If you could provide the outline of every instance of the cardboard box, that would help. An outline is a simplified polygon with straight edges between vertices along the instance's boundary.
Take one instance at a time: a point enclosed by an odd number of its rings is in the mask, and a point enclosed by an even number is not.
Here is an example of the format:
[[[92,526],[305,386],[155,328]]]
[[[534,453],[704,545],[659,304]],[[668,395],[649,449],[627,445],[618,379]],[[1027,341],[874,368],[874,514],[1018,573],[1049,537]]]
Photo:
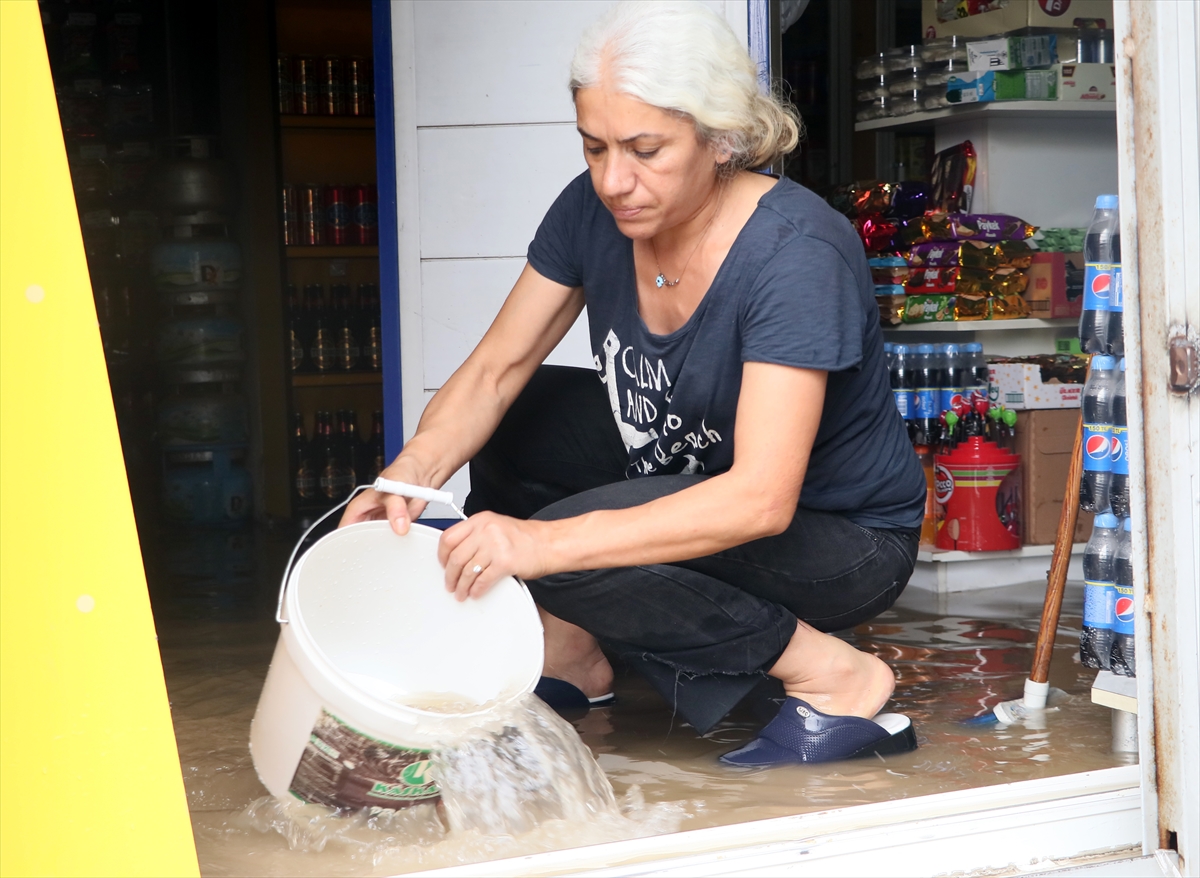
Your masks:
[[[922,0],[922,32],[926,40],[944,36],[957,35],[971,37],[984,37],[1008,33],[1026,27],[1065,29],[1076,27],[1075,19],[1102,19],[1106,28],[1113,27],[1113,5],[1111,0]]]
[[[1045,545],[1054,543],[1061,513],[1078,414],[1076,410],[1042,410],[1028,412],[1019,418],[1015,429],[1016,449],[1021,456],[1022,514],[1023,544],[1028,545]],[[1091,532],[1093,515],[1079,511],[1073,542],[1086,542]]]
[[[952,105],[969,103],[1014,100],[1036,100],[1057,101],[1058,72],[1053,69],[1041,70],[1024,70],[976,72],[967,72],[961,75],[951,75],[946,87],[946,99]]]
[[[1059,64],[1058,93],[1058,101],[1078,101],[1111,102],[1115,104],[1116,94],[1115,65],[1095,63]]]
[[[989,397],[993,404],[1001,404],[1014,410],[1079,408],[1081,402],[1083,384],[1042,383],[1041,367],[1035,363],[991,363],[989,367]]]
[[[1030,308],[1030,316],[1040,318],[1079,317],[1082,309],[1082,288],[1068,289],[1067,268],[1068,262],[1074,270],[1083,271],[1083,253],[1038,252],[1034,255],[1030,268],[1026,270],[1028,283],[1024,296]]]
[[[968,70],[975,71],[1032,69],[1049,67],[1058,62],[1057,37],[1053,34],[1013,37],[967,42]]]

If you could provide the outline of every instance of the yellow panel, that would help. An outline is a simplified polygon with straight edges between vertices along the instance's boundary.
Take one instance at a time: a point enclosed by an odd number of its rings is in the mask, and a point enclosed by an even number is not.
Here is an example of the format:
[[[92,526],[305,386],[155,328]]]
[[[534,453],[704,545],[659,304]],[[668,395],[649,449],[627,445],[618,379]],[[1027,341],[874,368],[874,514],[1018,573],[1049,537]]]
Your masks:
[[[160,660],[36,0],[1,0],[0,5],[0,779],[0,873],[7,875],[199,875]]]

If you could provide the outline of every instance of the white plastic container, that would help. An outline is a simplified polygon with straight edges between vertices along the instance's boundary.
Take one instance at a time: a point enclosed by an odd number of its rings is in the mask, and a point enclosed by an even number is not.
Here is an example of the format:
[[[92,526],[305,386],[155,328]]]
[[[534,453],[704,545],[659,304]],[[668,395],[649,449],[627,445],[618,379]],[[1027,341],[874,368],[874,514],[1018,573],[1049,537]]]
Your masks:
[[[440,792],[426,773],[429,752],[440,743],[450,723],[461,723],[533,690],[544,664],[542,630],[536,607],[524,586],[508,576],[481,598],[458,602],[444,587],[444,572],[436,557],[440,531],[415,523],[407,536],[397,537],[384,520],[349,525],[322,538],[296,564],[287,579],[282,606],[282,629],[251,728],[251,753],[258,776],[272,795],[341,808],[396,808],[437,798]]]

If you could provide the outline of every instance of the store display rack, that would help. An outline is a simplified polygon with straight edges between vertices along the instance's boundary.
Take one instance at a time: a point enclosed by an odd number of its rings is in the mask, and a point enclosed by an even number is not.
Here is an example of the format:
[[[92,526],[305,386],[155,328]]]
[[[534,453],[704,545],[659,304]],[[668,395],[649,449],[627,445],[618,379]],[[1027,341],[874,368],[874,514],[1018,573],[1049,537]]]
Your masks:
[[[280,126],[284,128],[354,129],[372,129],[376,126],[374,117],[360,116],[330,116],[308,115],[280,115],[279,121]]]
[[[377,372],[350,372],[346,373],[322,374],[297,374],[292,376],[292,387],[338,387],[382,384],[382,374]]]
[[[293,245],[285,248],[287,258],[292,259],[302,258],[317,259],[362,258],[378,258],[379,251],[377,246],[351,245],[323,245],[319,246]]]
[[[965,121],[992,118],[1044,118],[1053,117],[1084,118],[1099,118],[1115,116],[1115,102],[1029,101],[1003,101],[952,107],[900,116],[888,117],[855,123],[855,132],[862,132],[888,130],[896,131],[927,126],[931,123],[939,121]]]
[[[892,332],[965,332],[1009,330],[1037,330],[1070,328],[1078,325],[1078,318],[1023,318],[1002,320],[949,321],[895,325],[883,327],[885,333]]]
[[[1011,551],[973,552],[944,550],[925,545],[921,547],[909,585],[942,594],[969,591],[1041,580],[1045,580],[1055,546],[1048,544],[1027,546]],[[1072,580],[1082,580],[1082,555],[1087,543],[1075,543],[1072,547],[1068,578]]]

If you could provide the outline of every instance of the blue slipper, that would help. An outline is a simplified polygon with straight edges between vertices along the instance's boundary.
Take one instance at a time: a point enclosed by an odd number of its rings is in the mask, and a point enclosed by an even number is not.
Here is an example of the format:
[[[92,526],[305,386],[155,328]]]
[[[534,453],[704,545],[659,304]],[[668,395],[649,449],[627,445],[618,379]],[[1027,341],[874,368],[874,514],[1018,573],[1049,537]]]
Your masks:
[[[728,765],[747,767],[758,767],[800,763],[819,763],[851,759],[871,755],[886,755],[914,750],[917,746],[914,730],[908,718],[898,714],[880,714],[871,720],[848,716],[833,716],[822,713],[798,698],[787,697],[776,717],[763,728],[758,737],[742,747],[720,757],[720,761]]]
[[[572,684],[559,679],[542,676],[535,688],[534,693],[556,712],[574,714],[588,711],[592,708],[607,707],[615,702],[615,696],[611,693],[591,699],[581,690]]]

